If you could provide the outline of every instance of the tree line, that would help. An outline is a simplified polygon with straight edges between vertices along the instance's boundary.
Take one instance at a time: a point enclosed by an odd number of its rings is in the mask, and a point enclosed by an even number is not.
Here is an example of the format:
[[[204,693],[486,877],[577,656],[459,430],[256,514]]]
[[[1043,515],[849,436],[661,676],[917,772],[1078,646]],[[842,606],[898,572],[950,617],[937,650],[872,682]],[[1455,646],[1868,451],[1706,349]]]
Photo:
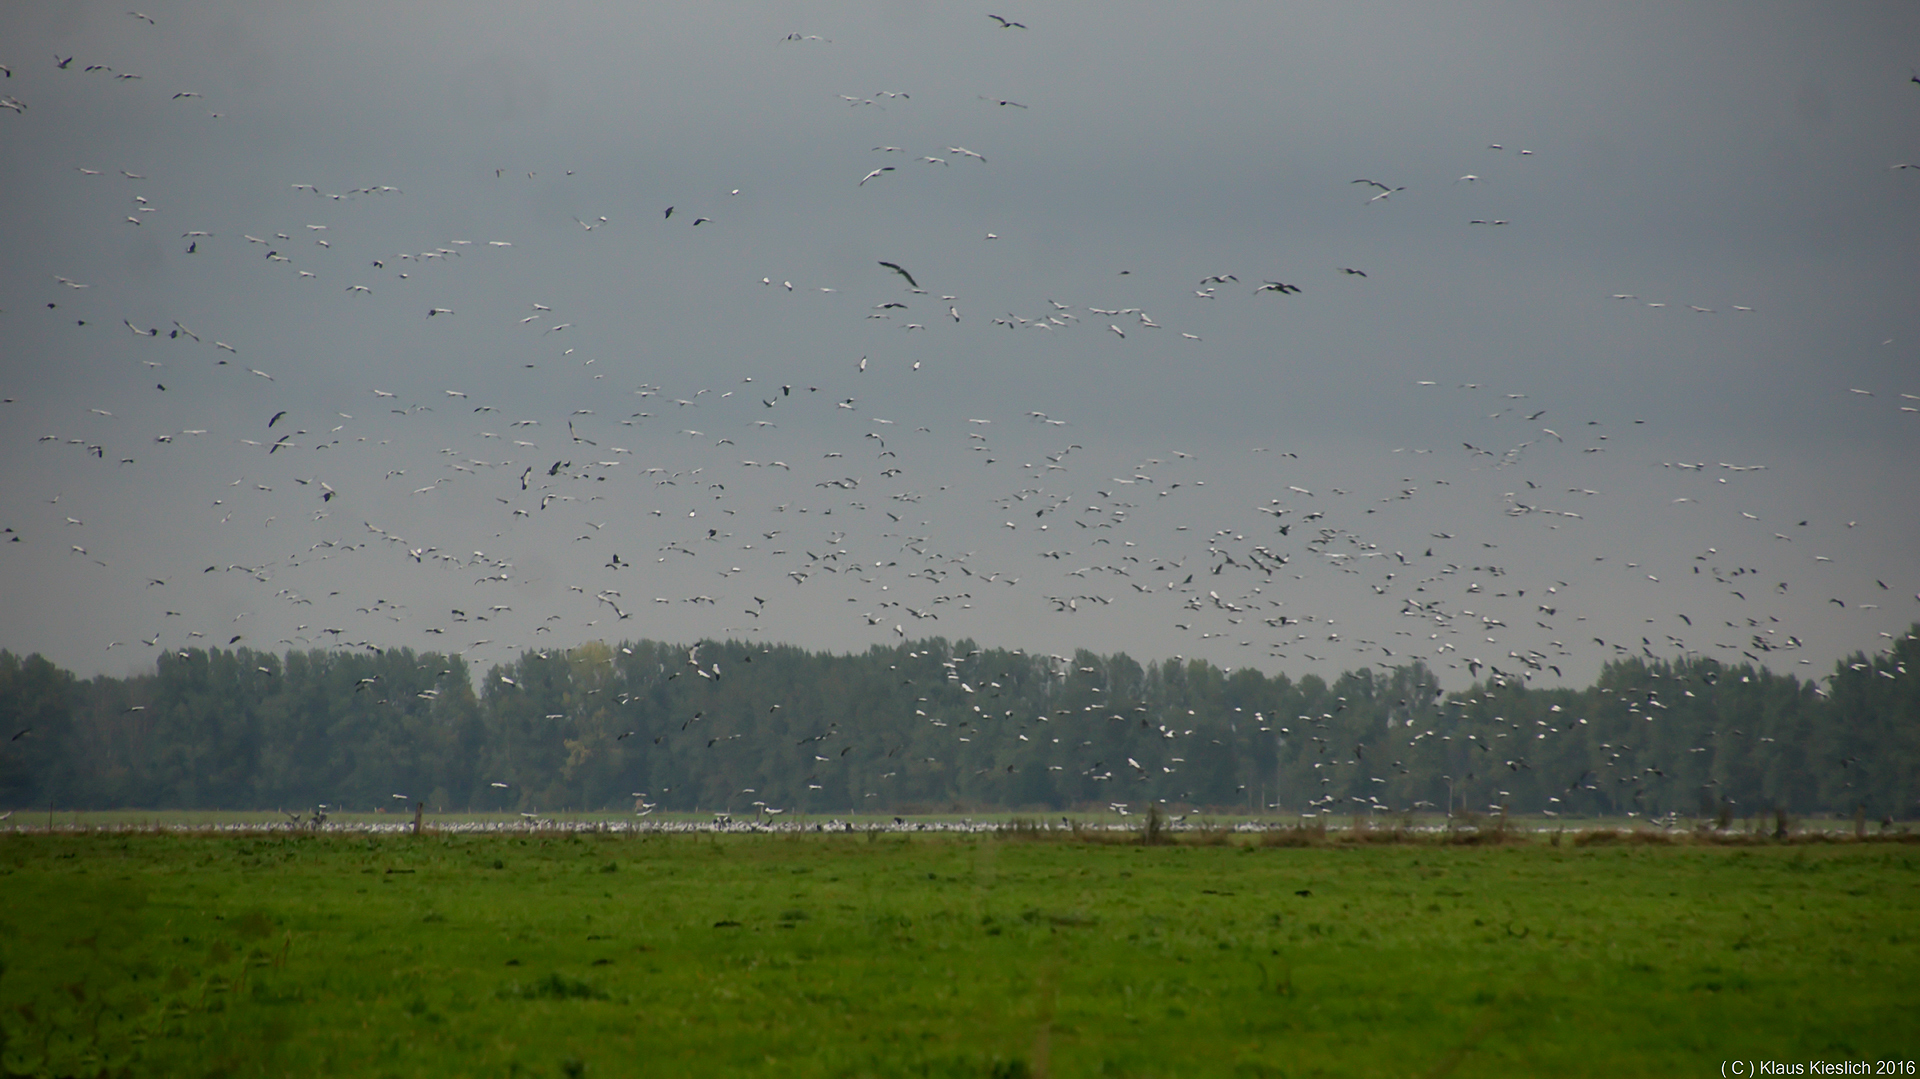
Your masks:
[[[1423,664],[1349,671],[1330,682],[1185,659],[1143,665],[1124,654],[1045,656],[935,638],[841,655],[735,641],[589,643],[570,650],[531,651],[474,679],[462,657],[442,653],[193,649],[160,654],[152,674],[82,680],[37,656],[0,656],[0,807],[374,809],[404,799],[451,811],[635,810],[846,814],[1168,805],[1213,812],[1511,812],[1561,815],[1743,817],[1774,811],[1910,818],[1920,806],[1920,623],[1880,655],[1855,654],[1820,681],[1697,657],[1616,660],[1587,688],[1535,688],[1500,672],[1450,693]]]

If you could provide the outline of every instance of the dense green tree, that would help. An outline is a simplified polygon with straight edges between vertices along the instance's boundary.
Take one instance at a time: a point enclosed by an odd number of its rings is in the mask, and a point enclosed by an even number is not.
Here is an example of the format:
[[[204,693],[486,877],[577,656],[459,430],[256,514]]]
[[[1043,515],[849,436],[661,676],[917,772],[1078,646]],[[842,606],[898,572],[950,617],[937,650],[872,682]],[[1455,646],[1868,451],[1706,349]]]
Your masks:
[[[56,802],[72,803],[87,794],[79,774],[91,750],[98,751],[98,744],[76,745],[74,717],[76,692],[75,679],[37,654],[23,658],[0,649],[0,803],[10,806],[49,806]]]
[[[1122,653],[1042,656],[934,638],[840,656],[738,641],[600,643],[524,654],[472,681],[461,658],[410,652],[191,650],[162,654],[153,674],[81,683],[39,658],[0,653],[0,718],[21,734],[0,756],[0,797],[6,804],[183,807],[390,807],[399,795],[440,808],[539,811],[657,807],[741,814],[771,809],[817,814],[1003,807],[1035,811],[1159,802],[1227,811],[1263,807],[1306,813],[1442,809],[1589,815],[1756,815],[1774,810],[1908,817],[1920,807],[1920,690],[1912,674],[1920,644],[1911,632],[1881,656],[1852,656],[1822,682],[1697,657],[1617,659],[1586,688],[1531,689],[1527,675],[1486,669],[1488,678],[1448,694],[1423,664],[1348,671],[1330,683],[1175,659],[1145,665]]]

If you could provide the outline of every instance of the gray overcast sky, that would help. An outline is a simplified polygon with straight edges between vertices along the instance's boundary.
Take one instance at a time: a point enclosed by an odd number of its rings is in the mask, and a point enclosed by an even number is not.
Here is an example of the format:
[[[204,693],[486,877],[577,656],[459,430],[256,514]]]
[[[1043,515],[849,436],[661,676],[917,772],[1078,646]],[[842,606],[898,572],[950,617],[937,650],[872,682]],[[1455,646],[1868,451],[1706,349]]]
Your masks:
[[[932,634],[1048,653],[1084,647],[1304,674],[1424,659],[1458,688],[1474,659],[1549,684],[1584,682],[1616,655],[1699,653],[1818,675],[1920,618],[1920,509],[1911,474],[1920,440],[1920,167],[1920,57],[1920,9],[1909,4],[1447,5],[575,5],[165,4],[78,4],[0,8],[0,251],[1,644],[90,674],[147,670],[160,647],[410,647],[462,652],[478,666],[593,639],[729,636],[839,651]]]

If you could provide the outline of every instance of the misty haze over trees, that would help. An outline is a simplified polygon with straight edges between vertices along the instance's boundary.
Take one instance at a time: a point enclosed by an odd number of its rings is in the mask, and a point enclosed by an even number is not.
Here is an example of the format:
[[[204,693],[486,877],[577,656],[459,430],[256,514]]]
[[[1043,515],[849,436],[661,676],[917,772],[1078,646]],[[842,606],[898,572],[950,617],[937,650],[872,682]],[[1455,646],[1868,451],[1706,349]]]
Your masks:
[[[1332,682],[1174,659],[1146,667],[1126,655],[1038,656],[934,638],[846,656],[720,641],[688,646],[647,641],[530,653],[472,683],[459,657],[397,649],[378,654],[196,649],[161,654],[154,674],[82,681],[42,659],[0,652],[0,713],[9,739],[0,755],[0,804],[12,807],[294,809],[321,803],[356,811],[391,805],[399,794],[441,810],[627,810],[639,796],[666,811],[752,811],[753,803],[816,814],[1168,804],[1220,811],[1400,812],[1457,810],[1596,815],[1742,816],[1769,811],[1911,817],[1920,794],[1920,686],[1910,672],[1920,658],[1920,625],[1883,654],[1840,662],[1825,684],[1702,658],[1613,661],[1587,689],[1528,689],[1521,677],[1494,671],[1464,691],[1443,693],[1424,665],[1349,671]]]

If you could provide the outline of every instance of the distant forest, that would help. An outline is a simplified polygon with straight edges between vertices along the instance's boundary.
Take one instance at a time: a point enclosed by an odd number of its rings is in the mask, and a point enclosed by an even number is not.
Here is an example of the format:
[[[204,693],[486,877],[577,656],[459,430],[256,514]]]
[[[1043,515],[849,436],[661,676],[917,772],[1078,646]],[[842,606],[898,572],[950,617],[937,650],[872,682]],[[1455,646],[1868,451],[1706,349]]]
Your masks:
[[[1540,689],[1498,672],[1462,691],[1442,692],[1422,664],[1349,672],[1330,682],[1173,659],[1146,667],[1123,654],[1050,657],[931,639],[844,656],[734,641],[590,643],[567,651],[530,652],[474,681],[459,656],[410,652],[194,650],[161,653],[153,674],[82,680],[37,656],[0,655],[0,807],[372,809],[418,799],[437,811],[691,810],[752,814],[756,802],[792,813],[1043,810],[1165,803],[1205,811],[1455,811],[1741,818],[1774,810],[1909,819],[1920,811],[1920,624],[1878,656],[1854,655],[1820,682],[1702,658],[1614,661],[1585,689]]]

